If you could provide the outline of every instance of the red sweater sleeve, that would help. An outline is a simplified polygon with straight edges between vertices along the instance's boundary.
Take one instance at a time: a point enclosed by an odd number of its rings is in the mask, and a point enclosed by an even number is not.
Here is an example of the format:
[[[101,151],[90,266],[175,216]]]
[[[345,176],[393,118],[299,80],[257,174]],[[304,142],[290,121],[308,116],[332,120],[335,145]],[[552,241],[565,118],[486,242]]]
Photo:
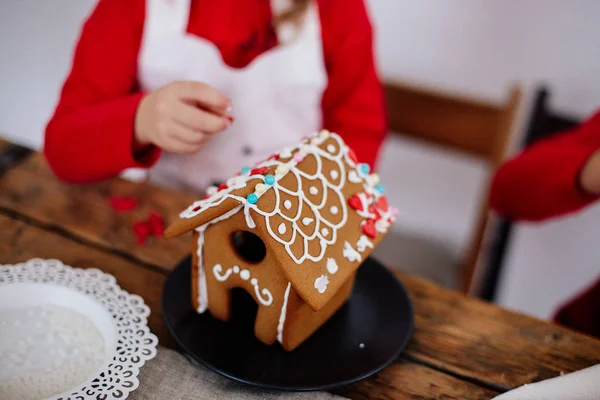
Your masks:
[[[134,157],[134,120],[138,104],[143,94],[137,91],[137,60],[143,29],[145,0],[100,0],[85,23],[75,50],[72,68],[64,84],[56,110],[46,128],[44,151],[46,158],[57,176],[66,181],[84,183],[110,178],[129,167],[148,167],[158,159],[159,149],[152,147],[141,157]]]
[[[322,98],[323,120],[324,127],[341,135],[347,143],[355,152],[359,160],[375,166],[379,150],[387,131],[384,97],[381,84],[376,73],[373,50],[373,32],[363,0],[320,0],[319,4],[326,69],[328,73],[328,85]]]
[[[600,111],[572,131],[560,133],[550,138],[537,142],[503,165],[496,173],[491,188],[491,206],[499,213],[512,219],[523,220],[540,220],[576,211],[595,201],[597,197],[585,193],[578,185],[579,173],[591,155],[600,149]]]

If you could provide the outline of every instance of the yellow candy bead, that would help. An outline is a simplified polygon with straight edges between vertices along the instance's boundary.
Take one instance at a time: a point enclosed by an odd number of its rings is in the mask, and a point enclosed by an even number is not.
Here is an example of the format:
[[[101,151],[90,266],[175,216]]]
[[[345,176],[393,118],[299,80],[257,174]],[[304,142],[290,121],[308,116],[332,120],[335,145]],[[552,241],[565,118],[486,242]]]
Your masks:
[[[285,175],[289,170],[287,166],[283,165],[279,165],[276,169],[275,173],[277,174],[275,175],[281,176]]]
[[[380,182],[380,178],[378,174],[370,174],[368,177],[368,181],[371,185],[375,185],[379,183]]]
[[[265,192],[267,188],[265,184],[259,183],[255,186],[255,191],[257,194],[261,194]]]

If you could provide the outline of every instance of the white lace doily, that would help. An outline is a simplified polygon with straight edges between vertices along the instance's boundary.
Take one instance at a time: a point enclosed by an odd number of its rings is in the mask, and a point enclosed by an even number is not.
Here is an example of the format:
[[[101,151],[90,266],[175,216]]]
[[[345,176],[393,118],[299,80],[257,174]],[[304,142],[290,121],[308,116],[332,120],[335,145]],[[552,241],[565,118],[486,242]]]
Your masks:
[[[79,269],[68,266],[57,260],[32,259],[24,263],[15,265],[0,265],[0,311],[18,313],[17,297],[29,307],[27,312],[20,317],[19,323],[34,319],[37,313],[55,309],[63,318],[53,322],[55,330],[47,335],[49,340],[63,339],[62,346],[57,345],[52,354],[63,353],[63,349],[71,349],[71,357],[78,355],[72,365],[77,365],[81,360],[94,361],[101,366],[84,379],[79,378],[80,384],[61,393],[54,392],[50,398],[56,400],[75,400],[90,399],[105,400],[126,398],[130,392],[137,388],[139,370],[145,362],[156,355],[157,337],[151,333],[146,320],[151,311],[140,296],[130,294],[121,289],[113,276],[96,269]],[[88,331],[95,328],[89,324],[96,324],[100,334],[95,338],[80,338],[61,334],[75,330],[64,326],[66,321],[75,321],[79,327],[86,327],[86,321],[70,315],[68,309],[81,314],[88,310],[95,315],[89,315]],[[19,354],[25,354],[29,342],[35,353],[41,351],[33,346],[33,341],[26,341],[34,334],[29,329],[10,354],[0,354],[0,362],[5,356],[6,364],[21,367]],[[102,340],[102,363],[96,355],[83,349],[78,350],[75,345],[83,343],[96,344]],[[49,305],[38,302],[50,295]],[[44,319],[40,317],[35,326],[39,328]],[[66,382],[71,382],[72,377],[63,377]],[[65,354],[57,354],[56,358],[65,357]],[[28,291],[29,295],[23,296],[23,291]],[[50,345],[48,354],[54,349]],[[11,292],[10,288],[19,289]]]

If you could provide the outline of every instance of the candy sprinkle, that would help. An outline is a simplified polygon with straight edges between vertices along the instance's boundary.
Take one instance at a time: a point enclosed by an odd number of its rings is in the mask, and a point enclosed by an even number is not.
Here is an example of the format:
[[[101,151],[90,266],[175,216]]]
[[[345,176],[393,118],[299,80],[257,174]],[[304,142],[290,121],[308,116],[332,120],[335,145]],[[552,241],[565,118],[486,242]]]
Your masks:
[[[251,170],[251,168],[247,166],[243,166],[245,167],[242,167],[241,172],[242,175],[247,175]]]
[[[368,164],[362,163],[358,165],[358,167],[361,173],[365,175],[369,174],[370,170],[370,168]]]
[[[304,158],[304,154],[301,152],[296,152],[293,157],[293,160],[297,163],[301,163]]]
[[[255,186],[255,191],[257,194],[261,194],[265,192],[267,188],[265,184],[259,183]]]
[[[275,182],[275,177],[273,175],[269,174],[267,175],[266,175],[264,180],[267,185],[273,185]]]
[[[257,202],[258,198],[258,196],[256,194],[252,193],[247,196],[247,201],[251,204],[255,204]]]
[[[278,166],[277,165],[276,171],[276,175],[282,176],[286,174],[288,171],[289,170],[288,167],[282,164]]]
[[[379,184],[375,186],[375,189],[381,194],[385,193],[385,189],[384,189],[383,185]]]

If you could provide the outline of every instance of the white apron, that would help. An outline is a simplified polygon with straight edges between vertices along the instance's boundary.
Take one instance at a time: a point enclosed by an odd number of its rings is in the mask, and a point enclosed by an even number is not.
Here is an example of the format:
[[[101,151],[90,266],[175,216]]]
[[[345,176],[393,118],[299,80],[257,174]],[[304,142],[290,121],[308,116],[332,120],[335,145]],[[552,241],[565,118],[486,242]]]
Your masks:
[[[143,90],[154,90],[176,80],[189,80],[202,82],[216,88],[232,100],[235,123],[225,131],[214,135],[198,153],[185,155],[163,152],[159,161],[149,172],[151,182],[161,185],[200,192],[214,182],[224,182],[244,166],[250,166],[266,158],[278,149],[296,144],[300,138],[321,129],[321,100],[327,81],[317,5],[311,4],[307,12],[305,22],[290,43],[281,45],[260,55],[244,68],[236,69],[225,64],[217,47],[205,39],[186,33],[191,0],[146,0],[146,20],[139,60],[139,80]],[[272,8],[275,15],[283,6],[281,2],[272,0]],[[276,33],[281,44],[290,34],[281,30]]]

